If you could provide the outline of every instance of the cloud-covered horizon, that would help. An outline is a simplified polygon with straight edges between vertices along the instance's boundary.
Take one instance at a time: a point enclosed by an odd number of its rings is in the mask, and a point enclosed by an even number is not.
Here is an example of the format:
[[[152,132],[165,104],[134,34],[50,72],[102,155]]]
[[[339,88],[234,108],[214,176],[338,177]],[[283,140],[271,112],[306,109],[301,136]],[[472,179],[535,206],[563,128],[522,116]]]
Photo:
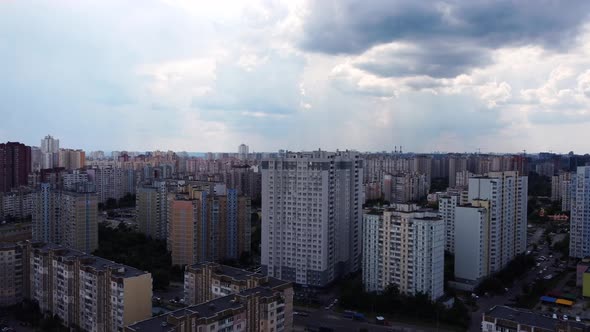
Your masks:
[[[365,151],[391,150],[401,144],[406,151],[529,151],[588,152],[585,142],[590,118],[590,5],[585,1],[440,1],[430,2],[373,0],[369,1],[334,0],[318,1],[208,1],[174,0],[112,1],[71,2],[64,1],[6,1],[0,3],[0,114],[0,141],[19,141],[36,146],[47,133],[61,139],[61,146],[91,150],[119,150],[234,151],[243,142],[255,151],[350,148]]]

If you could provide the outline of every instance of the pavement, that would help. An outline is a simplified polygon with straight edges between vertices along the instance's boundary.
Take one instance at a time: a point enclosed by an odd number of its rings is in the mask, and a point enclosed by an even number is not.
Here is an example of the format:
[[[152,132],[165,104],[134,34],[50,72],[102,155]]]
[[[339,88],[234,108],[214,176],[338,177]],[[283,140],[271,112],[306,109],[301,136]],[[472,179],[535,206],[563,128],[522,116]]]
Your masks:
[[[330,328],[334,331],[351,332],[358,332],[362,329],[369,331],[377,331],[414,332],[447,331],[443,329],[438,329],[434,327],[416,325],[404,323],[390,322],[390,326],[382,326],[367,322],[360,322],[344,317],[339,313],[332,310],[320,309],[307,309],[306,307],[305,312],[307,316],[294,315],[294,331],[305,331],[306,326],[310,326]],[[374,319],[374,317],[367,317],[367,319]]]

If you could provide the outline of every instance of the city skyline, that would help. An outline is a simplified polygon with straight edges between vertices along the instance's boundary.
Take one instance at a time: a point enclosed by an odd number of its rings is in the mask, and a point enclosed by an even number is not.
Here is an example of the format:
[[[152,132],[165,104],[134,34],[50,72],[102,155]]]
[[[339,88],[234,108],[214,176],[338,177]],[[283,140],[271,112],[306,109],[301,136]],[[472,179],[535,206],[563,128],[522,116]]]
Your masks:
[[[348,148],[364,151],[390,150],[392,146],[402,145],[407,152],[500,150],[506,152],[583,150],[590,103],[590,30],[587,22],[589,3],[577,0],[564,7],[556,2],[467,2],[453,1],[423,4],[406,1],[375,1],[361,6],[350,1],[326,2],[198,2],[177,0],[143,2],[141,8],[129,2],[110,1],[88,4],[54,1],[33,5],[23,2],[3,2],[0,6],[0,19],[7,38],[0,39],[4,79],[0,86],[0,98],[4,100],[0,141],[19,141],[35,146],[46,133],[60,135],[61,145],[88,150],[142,150],[171,149],[177,151],[233,151],[245,141],[256,151],[301,150]],[[553,137],[566,137],[573,132],[582,139],[567,142]]]

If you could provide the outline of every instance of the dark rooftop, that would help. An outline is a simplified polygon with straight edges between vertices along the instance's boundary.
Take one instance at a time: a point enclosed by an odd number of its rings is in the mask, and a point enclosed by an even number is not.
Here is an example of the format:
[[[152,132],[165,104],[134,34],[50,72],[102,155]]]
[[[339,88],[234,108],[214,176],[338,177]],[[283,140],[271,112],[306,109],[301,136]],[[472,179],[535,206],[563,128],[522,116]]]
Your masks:
[[[130,325],[128,328],[137,331],[168,331],[174,328],[173,324],[168,323],[167,318],[168,316],[172,316],[178,318],[195,313],[201,318],[211,318],[223,311],[230,309],[237,309],[243,307],[243,304],[235,300],[235,295],[228,295],[200,304],[176,310],[165,314]]]
[[[66,258],[79,258],[85,261],[81,263],[81,267],[90,267],[96,270],[103,271],[101,270],[111,269],[120,270],[119,274],[124,277],[135,277],[148,273],[135,268],[114,262],[97,256],[90,255],[80,251],[54,244],[48,243],[46,244],[39,244],[41,245],[35,248],[43,252],[47,252],[51,250],[61,250],[58,256]]]
[[[504,306],[495,306],[484,314],[484,315],[516,322],[522,324],[552,330],[556,330],[557,324],[561,322],[566,323],[570,326],[584,330],[585,325],[581,323],[570,321],[562,321],[533,312],[519,309],[516,309]]]

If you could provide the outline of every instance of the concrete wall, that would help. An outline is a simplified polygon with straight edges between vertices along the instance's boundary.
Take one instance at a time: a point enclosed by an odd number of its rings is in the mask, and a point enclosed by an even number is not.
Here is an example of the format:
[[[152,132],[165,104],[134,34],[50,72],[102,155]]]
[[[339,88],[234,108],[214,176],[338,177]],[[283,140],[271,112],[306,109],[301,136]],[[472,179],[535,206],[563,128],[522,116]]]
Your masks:
[[[125,326],[134,322],[144,320],[150,318],[152,314],[152,277],[149,273],[138,276],[124,279],[124,303],[123,324]]]

